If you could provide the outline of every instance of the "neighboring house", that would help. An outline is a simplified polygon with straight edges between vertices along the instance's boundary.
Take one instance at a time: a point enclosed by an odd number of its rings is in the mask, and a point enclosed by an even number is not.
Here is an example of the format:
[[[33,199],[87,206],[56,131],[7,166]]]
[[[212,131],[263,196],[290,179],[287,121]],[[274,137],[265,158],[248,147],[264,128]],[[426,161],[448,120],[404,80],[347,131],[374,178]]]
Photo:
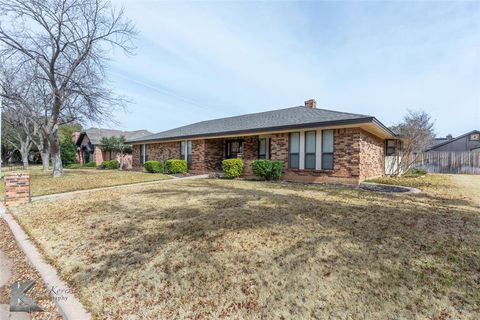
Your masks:
[[[191,171],[195,173],[220,171],[222,160],[228,158],[242,158],[244,162],[244,175],[252,175],[252,161],[259,159],[269,159],[282,161],[284,165],[283,178],[287,180],[309,182],[317,182],[332,181],[357,183],[368,178],[384,175],[384,165],[385,143],[388,139],[397,139],[393,132],[372,116],[317,109],[315,100],[309,100],[302,106],[200,122],[136,139],[131,139],[126,142],[133,145],[133,167],[140,167],[147,160],[158,160],[163,162],[169,159],[187,159]]]
[[[82,164],[94,161],[99,165],[102,161],[116,159],[120,156],[111,152],[106,152],[101,149],[101,141],[103,137],[123,136],[128,140],[137,139],[151,135],[152,133],[146,130],[129,131],[125,131],[110,129],[90,128],[81,132],[75,132],[72,134],[72,138],[77,148],[77,161]],[[131,155],[127,155],[126,158],[131,164]]]
[[[449,135],[445,138],[437,138],[435,144],[426,150],[427,152],[432,151],[460,152],[464,152],[473,151],[476,149],[480,148],[480,131],[474,130],[462,135],[455,138]]]

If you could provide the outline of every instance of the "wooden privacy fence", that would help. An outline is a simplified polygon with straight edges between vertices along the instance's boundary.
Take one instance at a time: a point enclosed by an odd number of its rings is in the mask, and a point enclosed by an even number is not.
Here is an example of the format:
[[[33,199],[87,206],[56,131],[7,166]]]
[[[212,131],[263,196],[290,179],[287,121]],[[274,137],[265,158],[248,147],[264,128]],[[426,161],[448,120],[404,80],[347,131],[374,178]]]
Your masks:
[[[408,163],[413,162],[412,167],[424,169],[431,173],[452,173],[457,174],[461,173],[466,174],[480,174],[480,152],[437,152],[431,151],[415,155],[411,155]],[[386,174],[392,173],[396,165],[393,157],[386,157]]]

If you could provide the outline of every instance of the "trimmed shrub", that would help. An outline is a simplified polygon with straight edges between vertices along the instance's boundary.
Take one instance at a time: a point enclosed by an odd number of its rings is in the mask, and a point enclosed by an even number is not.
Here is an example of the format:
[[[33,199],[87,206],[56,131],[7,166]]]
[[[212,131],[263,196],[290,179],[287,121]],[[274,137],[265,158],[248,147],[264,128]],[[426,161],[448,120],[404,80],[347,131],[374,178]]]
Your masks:
[[[95,161],[90,161],[92,162],[89,162],[83,165],[83,167],[87,167],[92,168],[97,167],[97,165]]]
[[[118,169],[119,167],[119,161],[115,160],[105,160],[107,161],[103,161],[101,165],[103,169]]]
[[[171,159],[173,160],[167,160],[166,163],[166,168],[168,173],[171,174],[180,174],[187,173],[188,169],[188,164],[186,160],[175,160]]]
[[[144,167],[147,172],[154,173],[163,173],[164,171],[163,164],[158,161],[154,160],[150,160],[145,162]]]
[[[234,158],[232,159],[226,159],[222,161],[222,167],[223,169],[224,177],[229,178],[233,178],[231,179],[241,176],[243,173],[243,163],[242,159]]]
[[[427,174],[427,171],[423,169],[419,168],[411,168],[407,170],[402,176],[407,177],[416,177],[423,176]]]
[[[283,165],[281,161],[263,160],[256,160],[252,162],[252,167],[254,175],[261,177],[267,180],[277,180],[281,177]]]

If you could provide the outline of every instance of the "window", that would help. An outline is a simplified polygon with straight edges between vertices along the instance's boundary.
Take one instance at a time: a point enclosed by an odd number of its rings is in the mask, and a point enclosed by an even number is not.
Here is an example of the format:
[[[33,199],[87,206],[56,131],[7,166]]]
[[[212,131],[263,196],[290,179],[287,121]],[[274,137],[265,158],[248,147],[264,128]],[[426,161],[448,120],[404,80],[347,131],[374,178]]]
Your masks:
[[[479,141],[480,139],[480,133],[474,133],[470,135],[470,141]]]
[[[396,145],[396,140],[386,140],[386,150],[385,152],[386,156],[390,156],[395,155],[397,150]]]
[[[309,131],[305,132],[305,169],[315,169],[316,165],[316,131]]]
[[[231,154],[235,154],[242,153],[241,146],[241,145],[240,141],[232,141],[230,146],[230,150]]]
[[[147,160],[148,162],[148,145],[146,144],[142,144],[140,150],[140,158],[141,164],[144,164]]]
[[[322,130],[322,169],[325,170],[333,170],[333,164],[334,158],[333,160],[334,138],[334,131],[332,130]]]
[[[234,158],[240,158],[242,157],[243,149],[243,142],[240,140],[230,140],[232,141],[227,141],[226,148],[226,157],[227,159]]]
[[[299,167],[299,161],[300,141],[300,133],[298,132],[291,132],[289,136],[289,168],[294,169],[298,169]]]
[[[180,152],[180,158],[183,160],[187,160],[187,164],[189,169],[191,168],[192,162],[192,141],[188,140],[189,141],[181,141]],[[186,155],[185,153],[186,151]]]
[[[258,151],[259,159],[269,159],[270,157],[270,139],[266,138],[260,138],[259,141],[259,149]]]

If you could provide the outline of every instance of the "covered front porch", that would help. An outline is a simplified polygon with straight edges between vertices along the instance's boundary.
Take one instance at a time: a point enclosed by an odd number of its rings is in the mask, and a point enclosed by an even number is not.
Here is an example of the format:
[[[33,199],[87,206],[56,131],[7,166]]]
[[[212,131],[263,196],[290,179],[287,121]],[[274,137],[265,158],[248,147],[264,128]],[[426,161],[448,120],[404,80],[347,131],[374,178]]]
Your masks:
[[[191,150],[189,150],[187,141],[187,153],[190,152],[187,158],[192,160],[190,162],[191,171],[196,172],[217,172],[222,171],[222,162],[224,159],[239,158],[243,160],[244,164],[244,175],[253,175],[251,165],[252,161],[259,159],[264,159],[269,158],[269,138],[256,135],[258,136],[245,136],[222,138],[218,138],[195,140],[191,141]]]

